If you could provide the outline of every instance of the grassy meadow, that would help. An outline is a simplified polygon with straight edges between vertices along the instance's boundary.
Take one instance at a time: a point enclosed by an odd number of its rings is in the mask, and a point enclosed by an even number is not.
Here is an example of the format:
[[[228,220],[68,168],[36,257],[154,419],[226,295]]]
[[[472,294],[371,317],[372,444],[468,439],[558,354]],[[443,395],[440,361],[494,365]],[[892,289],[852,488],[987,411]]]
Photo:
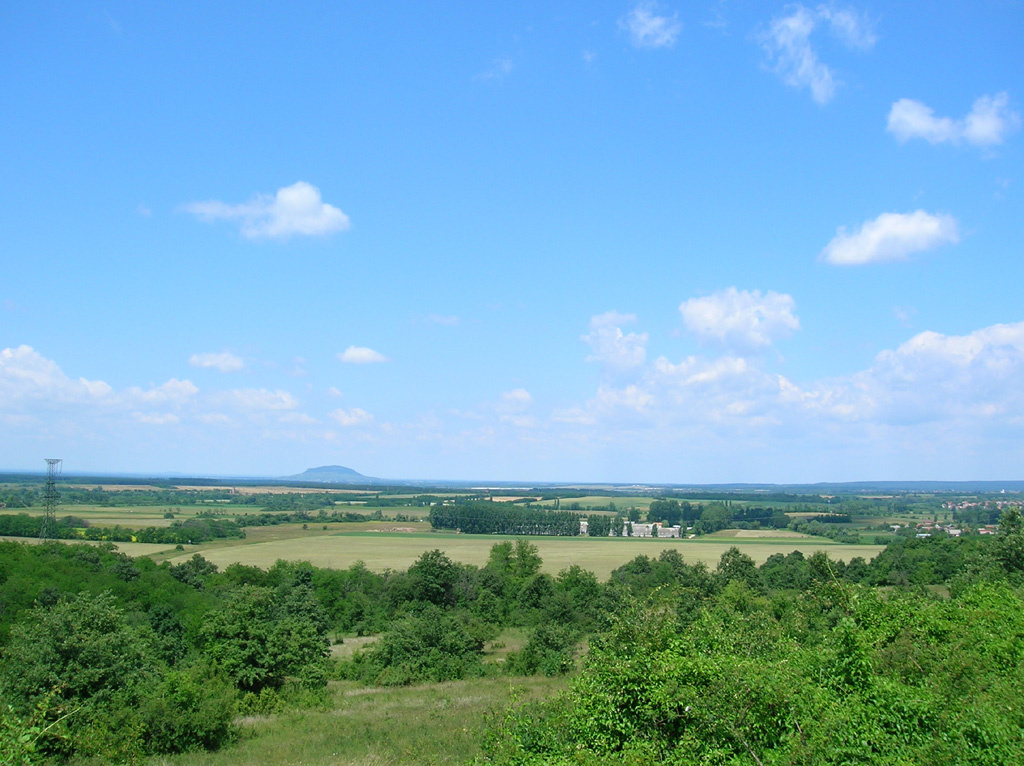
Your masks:
[[[339,766],[395,766],[425,764],[466,764],[480,754],[479,741],[489,716],[504,709],[514,698],[529,699],[549,696],[565,685],[565,678],[489,678],[398,688],[367,688],[351,682],[330,682],[330,703],[323,709],[241,718],[241,735],[237,744],[215,752],[198,752],[152,758],[147,761],[154,766],[237,766],[241,764],[335,764]]]

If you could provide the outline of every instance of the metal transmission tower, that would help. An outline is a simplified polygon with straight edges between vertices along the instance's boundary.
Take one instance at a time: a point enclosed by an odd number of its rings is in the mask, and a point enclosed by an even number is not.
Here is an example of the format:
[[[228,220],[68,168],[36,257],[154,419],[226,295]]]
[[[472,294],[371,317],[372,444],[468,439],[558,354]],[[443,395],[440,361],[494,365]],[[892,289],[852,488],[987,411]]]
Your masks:
[[[59,495],[56,488],[56,479],[60,475],[62,466],[62,459],[46,459],[47,467],[47,479],[44,492],[44,516],[39,535],[41,540],[53,540],[56,536],[56,523],[55,512]]]

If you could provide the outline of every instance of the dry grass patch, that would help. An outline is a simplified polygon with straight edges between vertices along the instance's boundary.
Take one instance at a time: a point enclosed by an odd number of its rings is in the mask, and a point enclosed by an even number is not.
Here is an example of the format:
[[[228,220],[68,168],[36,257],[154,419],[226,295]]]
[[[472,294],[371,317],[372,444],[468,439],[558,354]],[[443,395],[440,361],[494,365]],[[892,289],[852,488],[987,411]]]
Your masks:
[[[357,652],[373,644],[380,639],[378,635],[368,636],[346,637],[333,644],[330,648],[331,657],[338,659],[347,659],[353,656]]]
[[[813,536],[785,529],[760,529],[758,530],[724,530],[708,536],[704,539],[734,538],[753,539],[798,539],[807,540],[814,539]]]

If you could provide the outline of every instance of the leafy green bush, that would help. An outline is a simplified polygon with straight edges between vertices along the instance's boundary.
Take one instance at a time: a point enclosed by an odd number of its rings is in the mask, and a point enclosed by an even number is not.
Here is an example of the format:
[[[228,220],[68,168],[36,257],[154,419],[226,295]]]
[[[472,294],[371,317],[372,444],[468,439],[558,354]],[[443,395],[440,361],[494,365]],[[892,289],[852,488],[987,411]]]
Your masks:
[[[869,764],[946,763],[990,765],[1024,762],[1024,708],[1018,703],[1024,690],[1024,591],[999,583],[978,584],[948,602],[919,593],[882,592],[834,582],[789,600],[791,613],[734,579],[690,624],[682,623],[664,600],[624,608],[611,618],[610,630],[594,639],[584,669],[565,695],[551,702],[513,708],[491,726],[483,747],[486,762],[504,764],[742,763]]]
[[[482,661],[482,651],[485,639],[494,635],[494,630],[482,630],[482,622],[460,615],[453,615],[431,605],[423,609],[419,614],[411,615],[395,623],[370,650],[356,655],[341,671],[344,675],[377,685],[392,686],[424,682],[446,681],[484,675],[487,671]]]
[[[575,649],[580,635],[571,627],[553,623],[544,623],[534,629],[522,650],[510,654],[504,668],[510,675],[533,675],[539,673],[549,676],[561,675],[569,672],[575,668]]]
[[[214,750],[231,741],[236,733],[233,721],[237,706],[237,694],[231,683],[209,663],[204,662],[179,670],[169,671],[153,690],[142,699],[139,712],[144,723],[146,750],[152,753],[175,753],[200,749]]]

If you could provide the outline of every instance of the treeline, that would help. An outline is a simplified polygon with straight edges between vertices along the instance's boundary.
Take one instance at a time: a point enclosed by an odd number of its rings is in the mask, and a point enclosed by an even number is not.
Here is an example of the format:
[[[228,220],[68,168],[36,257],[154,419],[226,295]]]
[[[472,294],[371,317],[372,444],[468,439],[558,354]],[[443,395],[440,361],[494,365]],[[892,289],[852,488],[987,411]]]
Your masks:
[[[363,513],[348,511],[329,511],[322,509],[315,514],[308,511],[251,514],[247,513],[237,515],[235,519],[239,526],[244,527],[270,526],[294,523],[351,523],[373,521],[408,522],[415,519],[403,513],[386,515],[379,508],[369,513]]]
[[[120,526],[106,527],[90,526],[86,520],[71,516],[65,516],[57,520],[49,535],[56,539],[120,542],[136,542],[166,544],[196,544],[216,539],[245,538],[244,530],[234,520],[201,517],[173,522],[167,527],[147,527],[143,529],[133,529]],[[0,515],[0,536],[40,538],[44,521],[44,516],[20,513]]]
[[[673,499],[657,499],[650,504],[647,514],[647,522],[662,522],[668,525],[693,526],[695,534],[705,534],[732,526],[747,527],[785,528],[790,522],[790,518],[782,511],[776,508],[757,506],[735,506],[730,502],[713,502],[706,506]]]
[[[457,502],[450,504],[432,506],[428,517],[433,529],[457,530],[469,534],[553,535],[574,536],[579,534],[581,515],[567,511],[550,511],[542,508],[517,506],[506,502]]]
[[[553,535],[575,536],[579,534],[579,521],[588,520],[588,536],[606,536],[611,532],[619,536],[627,522],[640,522],[641,513],[636,509],[611,516],[599,514],[584,515],[570,511],[550,510],[538,506],[486,501],[457,501],[453,504],[433,505],[428,517],[434,529],[456,530],[470,534]],[[694,535],[708,534],[732,527],[786,527],[791,521],[783,512],[770,508],[741,506],[733,507],[723,503],[696,505],[671,499],[659,499],[652,502],[646,515],[647,522],[661,522],[668,526],[692,526]]]
[[[244,527],[270,526],[294,523],[341,523],[364,522],[370,520],[380,520],[384,517],[378,513],[374,519],[371,515],[349,512],[331,512],[321,509],[316,515],[306,511],[276,513],[242,514],[235,517],[238,524]]]
[[[855,531],[839,526],[843,522],[833,523],[823,523],[822,518],[831,522],[835,522],[835,518],[828,516],[819,516],[811,519],[796,519],[789,524],[789,528],[797,532],[814,536],[826,537],[841,543],[856,544],[860,543],[860,535]],[[847,516],[846,523],[850,522]]]

